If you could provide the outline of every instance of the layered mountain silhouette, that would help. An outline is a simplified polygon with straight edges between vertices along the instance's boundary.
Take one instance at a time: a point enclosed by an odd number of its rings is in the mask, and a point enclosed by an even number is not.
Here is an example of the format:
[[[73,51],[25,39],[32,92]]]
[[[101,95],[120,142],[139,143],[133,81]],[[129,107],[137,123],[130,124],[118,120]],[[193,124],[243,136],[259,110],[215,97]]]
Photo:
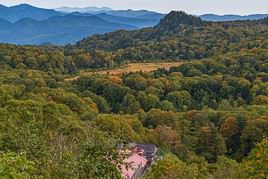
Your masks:
[[[10,22],[15,22],[23,18],[32,18],[36,20],[44,20],[50,17],[54,16],[61,15],[61,13],[51,9],[45,9],[36,7],[26,4],[22,4],[20,5],[19,5],[8,7],[1,5],[0,6],[0,18],[6,20]]]
[[[158,26],[157,31],[155,33],[172,31],[179,25],[172,22],[178,23],[181,25],[185,24],[195,26],[204,23],[201,19],[205,21],[218,21],[248,20],[262,19],[268,15],[260,14],[245,16],[228,15],[224,16],[220,16],[212,14],[203,15],[199,17],[194,16],[190,16],[182,12],[176,12],[174,11],[167,15],[164,20],[160,21],[165,15],[160,13],[144,10],[113,10],[107,7],[99,8],[95,7],[81,8],[61,8],[56,10],[40,8],[25,4],[8,7],[0,5],[0,42],[4,43],[27,44],[48,44],[63,45],[81,40],[85,37],[89,37],[95,34],[102,34],[117,30],[133,30],[148,27]],[[177,17],[180,21],[176,21]]]
[[[255,20],[262,19],[268,16],[268,14],[255,14],[243,16],[239,15],[223,15],[209,14],[205,14],[200,16],[201,19],[207,21],[229,21],[246,20]]]
[[[95,34],[99,34],[121,29],[133,29],[137,28],[133,26],[108,22],[98,17],[94,16],[83,16],[68,15],[64,16],[54,16],[42,21],[38,21],[31,18],[25,18],[20,20],[15,23],[10,23],[5,20],[0,20],[0,24],[6,24],[0,27],[0,41],[4,42],[20,44],[41,44],[45,42],[55,44],[63,44],[72,43],[86,36],[89,36]]]
[[[150,27],[156,25],[164,15],[162,14],[144,10],[140,11],[127,10],[117,11],[113,11],[107,8],[91,11],[95,8],[87,8],[84,10],[88,10],[92,13],[85,13],[75,12],[71,13],[61,12],[49,9],[38,8],[27,4],[23,4],[15,6],[9,7],[0,5],[0,42],[6,43],[25,44],[42,44],[46,43],[58,45],[64,45],[68,43],[73,43],[85,37],[95,34],[101,34],[122,29],[126,30],[143,28],[144,27]]]
[[[100,7],[102,8],[96,7],[87,7],[83,8],[71,7],[59,7],[61,8],[57,8],[54,10],[61,12],[69,13],[76,12],[84,13],[93,12],[97,12],[104,11],[102,12],[108,11],[112,11],[112,9],[108,7]]]
[[[160,19],[164,16],[162,14],[156,17],[153,15],[148,15],[140,17],[128,17],[116,15],[112,15],[107,13],[100,13],[98,14],[94,14],[95,16],[100,18],[108,22],[117,23],[133,26],[138,28],[151,27],[159,23]],[[92,16],[92,14],[87,13],[83,13],[75,12],[71,14],[73,15],[80,16]]]

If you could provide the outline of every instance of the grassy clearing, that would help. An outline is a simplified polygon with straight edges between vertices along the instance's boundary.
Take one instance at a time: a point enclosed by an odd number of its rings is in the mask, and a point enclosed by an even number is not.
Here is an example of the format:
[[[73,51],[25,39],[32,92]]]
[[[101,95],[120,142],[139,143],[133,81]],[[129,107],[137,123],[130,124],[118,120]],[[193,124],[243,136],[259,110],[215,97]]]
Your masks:
[[[160,68],[164,68],[168,70],[173,66],[179,66],[184,62],[158,62],[154,63],[130,63],[125,66],[126,67],[113,69],[107,70],[102,70],[94,72],[91,73],[102,74],[119,75],[125,73],[135,72],[139,72],[141,71],[146,73],[147,72],[151,72],[156,70]]]
[[[125,74],[132,72],[139,72],[141,71],[145,73],[151,72],[156,70],[160,68],[164,68],[167,70],[174,66],[179,66],[183,64],[185,62],[157,62],[153,63],[130,63],[124,66],[124,67],[112,69],[106,70],[93,71],[81,72],[81,75],[86,74],[99,74],[118,75]],[[66,79],[66,81],[73,81],[79,78],[79,76],[75,76],[77,77],[74,77]]]

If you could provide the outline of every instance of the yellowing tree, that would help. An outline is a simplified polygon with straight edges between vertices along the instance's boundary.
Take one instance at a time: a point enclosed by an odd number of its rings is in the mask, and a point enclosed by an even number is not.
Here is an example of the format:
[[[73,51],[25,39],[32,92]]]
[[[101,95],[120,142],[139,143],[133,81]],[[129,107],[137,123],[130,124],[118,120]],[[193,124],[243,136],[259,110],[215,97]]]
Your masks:
[[[243,168],[245,171],[245,178],[259,179],[264,178],[262,179],[267,179],[268,177],[268,139],[266,138],[260,143],[256,145],[255,149],[253,149],[249,156],[247,158],[243,163]]]

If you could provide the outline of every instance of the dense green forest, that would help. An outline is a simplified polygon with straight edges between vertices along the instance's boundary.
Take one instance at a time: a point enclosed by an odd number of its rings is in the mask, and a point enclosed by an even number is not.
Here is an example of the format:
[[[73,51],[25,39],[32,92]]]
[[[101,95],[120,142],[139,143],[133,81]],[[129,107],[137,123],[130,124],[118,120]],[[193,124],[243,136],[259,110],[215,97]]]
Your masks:
[[[203,22],[199,18],[180,12],[171,12],[156,27],[133,31],[119,31],[84,39],[76,44],[63,47],[45,46],[21,46],[0,44],[0,178],[121,178],[118,168],[124,157],[117,150],[118,144],[131,142],[150,143],[158,146],[160,159],[145,173],[145,178],[216,178],[268,178],[268,112],[268,19],[255,21],[217,22]],[[185,64],[168,70],[162,69],[149,73],[132,73],[115,76],[94,74],[81,76],[76,81],[65,80],[72,75],[78,75],[81,70],[116,67],[128,62],[147,61],[158,60],[184,60]]]

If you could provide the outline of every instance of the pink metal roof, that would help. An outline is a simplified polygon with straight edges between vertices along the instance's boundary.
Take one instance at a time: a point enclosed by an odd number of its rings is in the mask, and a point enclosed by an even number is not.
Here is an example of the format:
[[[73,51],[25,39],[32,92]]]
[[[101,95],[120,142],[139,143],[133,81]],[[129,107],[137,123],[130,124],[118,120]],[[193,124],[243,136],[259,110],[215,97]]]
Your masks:
[[[132,177],[136,170],[139,166],[141,167],[145,167],[146,164],[148,160],[141,156],[135,153],[132,153],[131,156],[124,160],[123,162],[128,164],[131,166],[129,167],[125,165],[125,164],[121,166],[121,172],[123,177],[126,178],[130,178]]]

